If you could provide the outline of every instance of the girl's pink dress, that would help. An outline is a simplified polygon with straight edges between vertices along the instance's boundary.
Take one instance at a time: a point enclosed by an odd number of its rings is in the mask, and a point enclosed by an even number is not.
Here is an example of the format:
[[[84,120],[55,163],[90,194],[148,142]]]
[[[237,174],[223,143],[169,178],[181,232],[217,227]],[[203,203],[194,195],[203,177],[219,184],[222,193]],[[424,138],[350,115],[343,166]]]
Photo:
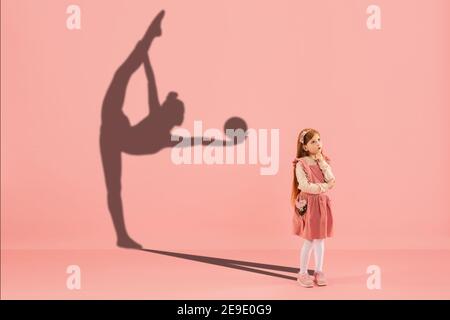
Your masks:
[[[331,200],[326,193],[314,194],[307,193],[300,191],[300,199],[306,199],[307,203],[307,211],[301,218],[294,210],[293,223],[293,233],[308,240],[321,239],[333,236],[333,219],[331,207]],[[321,183],[325,182],[324,176],[318,164],[310,165],[306,163],[302,158],[299,161],[305,170],[309,183]]]

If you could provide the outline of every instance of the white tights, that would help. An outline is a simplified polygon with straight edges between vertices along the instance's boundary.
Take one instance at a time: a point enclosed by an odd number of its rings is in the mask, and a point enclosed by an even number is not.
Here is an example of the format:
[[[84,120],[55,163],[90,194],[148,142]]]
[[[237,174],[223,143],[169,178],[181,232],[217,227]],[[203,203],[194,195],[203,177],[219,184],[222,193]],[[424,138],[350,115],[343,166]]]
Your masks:
[[[314,247],[315,263],[315,272],[322,272],[323,267],[324,253],[324,239],[314,239],[311,241],[305,239],[301,250],[300,265],[300,273],[303,274],[307,273],[307,270],[312,249]]]

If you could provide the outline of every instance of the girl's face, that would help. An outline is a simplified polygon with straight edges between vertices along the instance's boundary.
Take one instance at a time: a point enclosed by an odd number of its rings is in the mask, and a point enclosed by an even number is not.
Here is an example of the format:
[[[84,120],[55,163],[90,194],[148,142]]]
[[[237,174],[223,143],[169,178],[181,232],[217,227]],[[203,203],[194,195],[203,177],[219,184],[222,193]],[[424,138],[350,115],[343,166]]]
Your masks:
[[[314,155],[321,151],[322,147],[322,143],[318,134],[315,134],[311,140],[309,140],[307,144],[303,146],[306,151],[309,151],[310,155]]]

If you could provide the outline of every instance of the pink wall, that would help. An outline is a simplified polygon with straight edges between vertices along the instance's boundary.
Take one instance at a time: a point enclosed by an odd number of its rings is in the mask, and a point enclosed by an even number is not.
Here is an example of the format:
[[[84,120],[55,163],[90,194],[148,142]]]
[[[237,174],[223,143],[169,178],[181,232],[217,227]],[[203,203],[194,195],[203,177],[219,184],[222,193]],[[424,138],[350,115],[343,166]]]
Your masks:
[[[101,103],[114,72],[130,52],[156,14],[164,8],[163,37],[156,39],[150,53],[162,99],[171,90],[176,90],[187,107],[183,127],[192,131],[194,120],[202,120],[204,128],[222,128],[225,120],[235,115],[245,118],[250,128],[280,129],[280,164],[278,175],[260,176],[259,165],[173,165],[169,148],[150,156],[123,156],[123,197],[128,228],[136,240],[153,249],[298,248],[299,238],[291,234],[291,209],[289,201],[296,136],[303,127],[314,127],[320,131],[326,152],[331,158],[337,184],[330,194],[334,205],[335,237],[328,241],[328,247],[337,249],[418,248],[450,249],[449,150],[450,120],[449,66],[450,6],[449,1],[287,1],[106,1],[2,0],[1,123],[1,232],[2,248],[114,248],[114,234],[106,204],[106,194],[98,144]],[[124,109],[133,124],[146,115],[146,74],[142,68],[131,79]],[[382,30],[371,31],[366,28],[367,8],[371,3],[381,6]],[[72,2],[81,6],[81,30],[68,30],[66,8]]]

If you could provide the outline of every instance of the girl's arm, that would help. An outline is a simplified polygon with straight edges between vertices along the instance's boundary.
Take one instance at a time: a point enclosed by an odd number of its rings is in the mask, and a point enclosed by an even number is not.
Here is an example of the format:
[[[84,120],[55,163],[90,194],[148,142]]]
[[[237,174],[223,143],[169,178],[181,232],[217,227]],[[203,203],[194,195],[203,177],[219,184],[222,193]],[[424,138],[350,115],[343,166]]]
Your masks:
[[[324,175],[325,181],[328,182],[334,180],[335,180],[335,178],[330,165],[324,160],[322,160],[317,162]]]
[[[304,170],[300,162],[298,162],[295,169],[297,179],[298,183],[299,183],[298,188],[303,192],[314,194],[317,194],[325,192],[329,189],[329,187],[328,183],[310,183],[307,178]]]

